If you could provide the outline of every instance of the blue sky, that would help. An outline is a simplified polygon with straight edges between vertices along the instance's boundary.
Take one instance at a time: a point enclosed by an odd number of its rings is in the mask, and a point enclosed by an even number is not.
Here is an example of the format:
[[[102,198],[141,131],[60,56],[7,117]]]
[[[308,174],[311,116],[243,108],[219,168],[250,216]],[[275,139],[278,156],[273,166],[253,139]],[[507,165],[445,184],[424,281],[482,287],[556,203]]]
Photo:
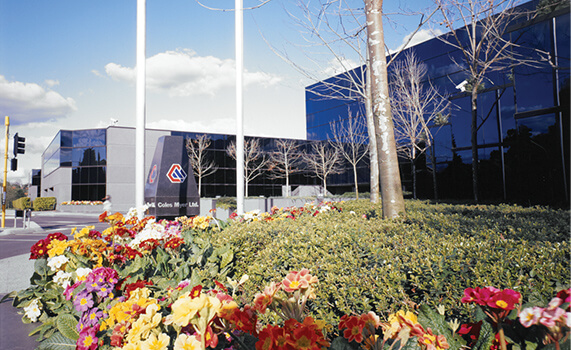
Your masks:
[[[30,169],[41,168],[41,155],[59,129],[81,129],[108,126],[111,118],[119,120],[118,126],[135,126],[135,94],[136,0],[106,0],[88,1],[66,0],[0,0],[0,114],[11,118],[10,134],[18,133],[26,138],[26,154],[19,156],[19,171],[9,173],[9,181],[28,182]],[[153,128],[226,133],[234,133],[234,12],[211,11],[193,0],[147,0],[147,127]],[[260,8],[245,12],[245,134],[259,136],[305,138],[304,87],[314,83],[272,52],[270,45],[286,53],[295,63],[324,78],[336,68],[328,67],[332,57],[308,44],[299,27],[288,13],[303,18],[294,0],[273,0]],[[396,48],[415,27],[420,16],[397,16],[392,26],[386,24],[386,40],[389,48]],[[419,0],[412,2],[386,2],[385,12],[395,12],[404,7],[428,8],[431,0]],[[230,0],[202,0],[207,6],[232,9],[235,3]],[[354,54],[347,52],[347,62],[359,62]],[[245,7],[257,4],[257,0],[244,0]],[[361,8],[362,0],[348,1]]]

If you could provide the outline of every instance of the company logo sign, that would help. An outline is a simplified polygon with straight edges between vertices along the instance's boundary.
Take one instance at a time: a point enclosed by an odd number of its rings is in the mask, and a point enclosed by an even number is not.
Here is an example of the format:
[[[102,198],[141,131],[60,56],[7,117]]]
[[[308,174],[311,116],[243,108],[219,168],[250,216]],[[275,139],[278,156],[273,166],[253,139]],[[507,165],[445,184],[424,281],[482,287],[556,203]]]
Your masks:
[[[157,177],[157,164],[153,165],[152,169],[149,175],[149,183],[154,183]]]
[[[182,183],[186,180],[187,175],[180,165],[181,164],[172,164],[168,172],[167,171],[167,176],[171,183]]]

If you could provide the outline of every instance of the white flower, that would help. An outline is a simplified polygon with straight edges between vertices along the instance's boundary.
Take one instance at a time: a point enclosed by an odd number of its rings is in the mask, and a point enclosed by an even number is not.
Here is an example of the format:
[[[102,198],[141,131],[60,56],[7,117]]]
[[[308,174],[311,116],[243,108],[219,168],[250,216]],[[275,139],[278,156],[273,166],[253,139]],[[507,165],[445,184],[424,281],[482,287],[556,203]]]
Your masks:
[[[126,216],[127,221],[128,220],[132,218],[136,217],[140,219],[144,216],[145,212],[147,211],[149,207],[146,205],[142,205],[142,206],[131,208],[129,210]]]
[[[72,275],[73,274],[62,271],[58,271],[52,280],[56,283],[60,285],[65,289],[70,285],[70,281],[72,277]]]
[[[40,305],[39,307],[38,303],[38,299],[34,299],[28,306],[24,307],[25,315],[25,316],[33,322],[37,322],[38,317],[41,315]]]
[[[135,236],[135,237],[128,245],[132,247],[136,247],[142,242],[149,239],[154,239],[158,240],[162,239],[165,235],[165,227],[158,223],[152,220],[149,220],[144,229]]]
[[[47,265],[51,268],[52,271],[56,271],[60,269],[63,265],[67,263],[69,260],[65,255],[58,255],[53,257],[49,257],[47,261]]]
[[[84,279],[92,270],[89,268],[78,268],[76,271],[76,281],[79,280]]]

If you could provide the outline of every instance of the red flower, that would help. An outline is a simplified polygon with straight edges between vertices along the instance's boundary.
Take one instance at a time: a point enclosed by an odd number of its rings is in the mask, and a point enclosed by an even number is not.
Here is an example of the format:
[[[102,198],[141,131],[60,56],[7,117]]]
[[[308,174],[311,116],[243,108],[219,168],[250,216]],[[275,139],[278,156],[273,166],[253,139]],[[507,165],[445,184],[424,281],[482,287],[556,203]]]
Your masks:
[[[352,316],[344,315],[341,319],[339,325],[339,330],[345,329],[343,336],[349,341],[355,341],[360,344],[363,340],[363,336],[362,333],[365,323],[360,317],[356,316]]]
[[[197,286],[193,287],[190,293],[191,300],[199,296],[202,290],[202,286],[200,285],[195,285]]]
[[[515,308],[515,304],[519,303],[521,299],[521,294],[518,292],[511,289],[504,289],[493,294],[487,301],[487,305],[492,308],[500,309],[505,310],[512,310]]]
[[[475,343],[478,338],[479,338],[481,328],[483,321],[478,321],[480,322],[474,323],[462,324],[457,332],[457,333],[461,335],[465,335],[470,339],[471,343]]]
[[[131,292],[132,292],[140,288],[144,288],[147,285],[153,285],[153,281],[138,280],[137,282],[126,285],[124,292],[125,295],[128,300],[130,297]]]
[[[40,240],[33,245],[30,249],[30,258],[28,259],[32,259],[47,258],[47,247],[50,242],[47,238],[46,239]]]
[[[166,248],[175,249],[177,248],[184,243],[184,240],[182,238],[178,237],[173,237],[165,243],[164,247]]]

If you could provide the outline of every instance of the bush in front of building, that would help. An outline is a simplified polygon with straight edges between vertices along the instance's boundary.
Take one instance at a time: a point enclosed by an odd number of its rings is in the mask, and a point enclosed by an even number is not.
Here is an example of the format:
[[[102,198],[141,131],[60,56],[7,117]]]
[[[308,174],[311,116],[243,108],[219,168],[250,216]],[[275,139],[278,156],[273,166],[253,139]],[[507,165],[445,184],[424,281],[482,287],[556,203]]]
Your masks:
[[[342,314],[360,314],[372,310],[378,313],[395,312],[404,305],[444,306],[450,315],[468,315],[469,309],[460,302],[466,287],[489,285],[514,289],[536,300],[548,300],[561,287],[568,284],[569,265],[569,211],[540,208],[525,208],[518,206],[480,206],[433,204],[420,201],[407,201],[407,217],[393,220],[381,219],[382,207],[364,200],[341,203],[342,212],[333,211],[291,219],[259,220],[246,225],[233,224],[212,237],[219,244],[232,245],[236,252],[235,276],[246,274],[251,278],[243,287],[252,293],[245,298],[254,298],[256,286],[265,285],[292,270],[307,268],[318,278],[320,284],[312,311],[320,318],[332,323]]]
[[[30,209],[32,205],[31,200],[29,197],[22,197],[11,202],[14,209],[19,210],[23,210]]]
[[[35,211],[39,211],[54,210],[56,206],[57,200],[55,197],[37,197],[33,202],[33,210]]]

